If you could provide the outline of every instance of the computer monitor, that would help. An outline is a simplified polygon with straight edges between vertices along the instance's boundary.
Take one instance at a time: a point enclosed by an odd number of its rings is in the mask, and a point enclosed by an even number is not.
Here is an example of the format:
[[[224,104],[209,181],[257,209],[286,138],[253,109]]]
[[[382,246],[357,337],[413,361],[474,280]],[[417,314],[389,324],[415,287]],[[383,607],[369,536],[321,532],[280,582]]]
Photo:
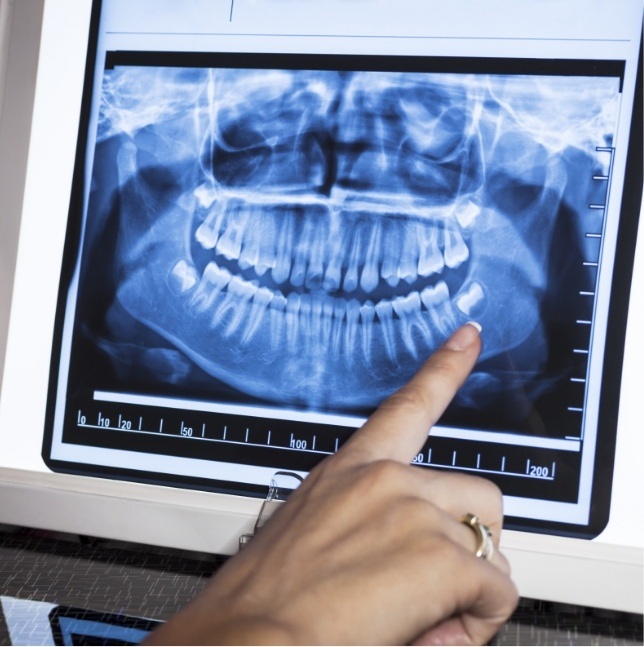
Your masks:
[[[506,515],[504,543],[523,595],[641,611],[642,535],[639,457],[644,448],[637,422],[637,321],[641,321],[641,259],[635,254],[642,189],[641,112],[641,2],[595,7],[573,0],[553,6],[496,1],[484,6],[461,1],[442,11],[419,0],[345,2],[138,2],[79,0],[45,5],[29,160],[0,414],[0,475],[3,521],[223,553],[235,553],[240,535],[250,531],[273,474],[282,469],[302,475],[341,446],[383,398],[402,385],[455,328],[471,319],[482,323],[483,352],[473,373],[413,461],[421,469],[456,470],[488,477],[502,488]]]

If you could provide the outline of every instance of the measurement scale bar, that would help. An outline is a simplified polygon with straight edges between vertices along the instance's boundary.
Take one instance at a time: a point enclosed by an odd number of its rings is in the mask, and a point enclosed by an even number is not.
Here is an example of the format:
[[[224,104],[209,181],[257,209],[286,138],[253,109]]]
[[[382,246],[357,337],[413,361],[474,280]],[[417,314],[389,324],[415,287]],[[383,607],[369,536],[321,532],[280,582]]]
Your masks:
[[[436,463],[428,463],[414,463],[414,465],[431,468],[438,468],[449,469],[479,473],[491,474],[523,478],[535,480],[555,481],[555,476],[540,476],[516,472],[510,472],[502,470],[495,470],[471,467],[466,467],[455,465]]]
[[[366,422],[366,418],[330,414],[264,407],[249,407],[209,401],[199,401],[124,393],[101,391],[94,391],[94,401],[128,404],[146,407],[163,407],[193,412],[220,413],[277,420],[320,423],[357,429]],[[441,427],[436,425],[428,435],[435,437],[500,444],[577,452],[581,450],[581,443],[563,439],[539,437],[503,432]]]

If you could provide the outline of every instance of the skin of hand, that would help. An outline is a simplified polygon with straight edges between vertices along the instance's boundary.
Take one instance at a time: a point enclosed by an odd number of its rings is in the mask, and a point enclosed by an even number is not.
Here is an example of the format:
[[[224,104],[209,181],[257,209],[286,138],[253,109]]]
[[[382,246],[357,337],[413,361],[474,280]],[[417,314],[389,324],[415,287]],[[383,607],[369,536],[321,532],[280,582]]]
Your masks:
[[[432,644],[465,645],[486,643],[513,612],[518,599],[508,563],[497,547],[502,525],[502,497],[495,485],[481,478],[414,467],[409,464],[426,440],[429,428],[437,421],[473,368],[481,348],[478,328],[468,324],[459,329],[423,366],[408,384],[388,398],[338,452],[318,465],[243,551],[228,561],[190,604],[148,638],[148,644]],[[476,515],[492,530],[495,551],[490,561],[475,557],[476,536],[461,520],[468,511]]]

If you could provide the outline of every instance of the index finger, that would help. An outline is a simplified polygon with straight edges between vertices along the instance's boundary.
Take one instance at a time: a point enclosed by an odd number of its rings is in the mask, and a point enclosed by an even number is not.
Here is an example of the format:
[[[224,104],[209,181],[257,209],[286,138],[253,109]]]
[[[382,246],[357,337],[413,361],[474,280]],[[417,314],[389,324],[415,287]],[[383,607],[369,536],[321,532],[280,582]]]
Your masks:
[[[469,322],[457,330],[421,367],[414,377],[404,386],[385,400],[366,422],[347,442],[340,452],[345,456],[356,457],[359,462],[386,459],[409,463],[426,441],[429,431],[440,417],[470,373],[475,364],[481,349],[480,326],[474,322]]]

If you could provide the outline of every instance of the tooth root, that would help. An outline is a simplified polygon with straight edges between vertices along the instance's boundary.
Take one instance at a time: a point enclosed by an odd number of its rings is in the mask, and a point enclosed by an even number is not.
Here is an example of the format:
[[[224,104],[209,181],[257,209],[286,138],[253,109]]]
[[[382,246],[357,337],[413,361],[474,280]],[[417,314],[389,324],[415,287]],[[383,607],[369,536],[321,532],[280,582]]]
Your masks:
[[[481,212],[481,207],[469,199],[466,203],[458,206],[455,212],[455,216],[462,229],[470,229],[473,224],[476,220]]]
[[[297,340],[299,329],[300,296],[296,293],[290,293],[286,300],[285,317],[286,339],[288,350],[293,353],[297,350]]]
[[[267,288],[262,287],[257,290],[250,306],[247,326],[240,343],[244,346],[250,342],[259,329],[260,325],[264,318],[269,305],[273,297],[273,293]]]
[[[295,248],[292,268],[290,276],[290,281],[293,286],[298,287],[303,286],[305,281],[312,241],[314,227],[312,221],[306,217],[301,234]]]
[[[367,364],[370,364],[372,355],[372,344],[375,313],[375,309],[371,301],[366,301],[360,308],[360,316],[362,336],[362,348],[364,357]]]
[[[205,249],[214,249],[217,244],[221,230],[226,214],[226,203],[223,199],[215,202],[207,216],[197,229],[195,233],[195,238],[200,245]]]
[[[259,264],[260,242],[263,234],[262,229],[261,217],[256,212],[250,218],[243,237],[241,251],[238,263],[241,269],[247,269],[250,267],[255,267]]]
[[[382,259],[381,275],[388,284],[392,287],[396,287],[400,280],[398,273],[401,258],[402,238],[400,231],[400,223],[390,223],[386,230],[382,247]]]
[[[328,243],[328,233],[326,225],[318,225],[312,237],[309,261],[305,284],[308,290],[316,290],[322,287],[324,279],[324,267],[326,254],[326,250]]]
[[[321,335],[320,339],[322,348],[328,348],[329,346],[333,323],[334,299],[326,295],[321,295],[317,297],[322,301],[321,328]]]
[[[461,289],[454,299],[455,306],[468,318],[476,319],[482,315],[487,305],[487,297],[481,284],[475,281],[471,281]]]
[[[449,229],[445,231],[445,248],[444,255],[446,267],[455,268],[459,266],[469,258],[469,251],[461,234],[458,230]]]
[[[355,291],[357,288],[359,280],[359,264],[362,259],[362,236],[361,227],[356,227],[354,233],[349,254],[346,271],[343,284],[344,291],[348,293]]]
[[[274,213],[263,214],[260,230],[261,231],[258,262],[254,268],[258,276],[262,276],[269,269],[274,268],[276,264],[276,235],[277,227]]]
[[[381,250],[382,234],[382,227],[380,222],[376,221],[372,227],[366,254],[365,262],[360,280],[360,285],[363,291],[368,294],[375,290],[379,283],[379,266]]]
[[[346,314],[347,306],[346,300],[340,298],[334,300],[332,329],[331,336],[331,348],[333,355],[337,357],[341,355],[343,340],[343,322]]]
[[[395,331],[393,319],[393,307],[390,301],[382,300],[374,307],[380,323],[380,329],[382,333],[386,351],[389,358],[394,363],[396,359],[395,336]]]
[[[190,300],[190,304],[198,312],[202,312],[209,308],[217,297],[232,278],[231,274],[224,268],[220,268],[215,262],[211,262],[206,266],[201,279]]]
[[[229,260],[235,260],[239,259],[241,252],[241,248],[245,230],[247,226],[250,214],[242,208],[227,213],[226,224],[225,230],[219,239],[215,248],[218,254],[222,255]]]
[[[456,328],[457,324],[450,299],[449,290],[445,282],[441,281],[432,288],[431,286],[426,288],[421,292],[420,297],[423,304],[427,308],[431,322],[444,338],[448,337]]]
[[[227,338],[236,332],[248,311],[248,304],[258,290],[258,287],[238,276],[233,276],[228,284],[226,296],[220,308],[218,308],[213,317],[213,325],[216,325],[225,320],[226,316],[230,313],[230,319],[223,332],[223,336]]]
[[[195,267],[188,261],[181,259],[175,265],[168,276],[168,284],[172,292],[177,296],[184,294],[192,289],[196,285],[199,280],[199,276]]]
[[[323,322],[322,318],[323,306],[323,300],[321,295],[313,294],[311,297],[311,313],[310,317],[311,333],[311,340],[316,349],[319,348],[324,348],[322,341],[322,330]]]
[[[438,244],[438,231],[436,227],[429,226],[425,227],[418,227],[419,239],[419,249],[418,274],[423,277],[427,277],[433,274],[439,274],[444,269],[444,260]]]
[[[313,347],[315,323],[312,316],[312,297],[308,294],[302,294],[300,297],[300,302],[298,320],[298,332],[300,344],[299,348],[307,349]]]
[[[278,284],[282,284],[286,282],[291,272],[291,258],[293,246],[294,230],[294,217],[290,214],[285,214],[282,221],[277,247],[275,263],[271,273],[273,280]]]
[[[349,361],[351,363],[356,345],[357,336],[359,329],[360,304],[357,300],[353,299],[347,303],[345,333],[345,356]]]
[[[269,311],[270,325],[269,330],[271,351],[275,351],[281,347],[285,324],[285,311],[287,300],[280,292],[274,294],[269,305]]]
[[[401,258],[397,276],[410,285],[418,279],[418,263],[419,259],[418,248],[418,226],[414,223],[408,223],[405,228],[404,244],[401,253]]]
[[[323,287],[327,292],[334,292],[338,291],[342,282],[342,269],[347,250],[351,232],[350,226],[343,228],[335,217],[329,236],[329,240],[331,248],[329,256],[329,262],[324,276]]]
[[[400,320],[400,326],[402,339],[410,354],[417,360],[419,355],[414,338],[414,330],[419,331],[428,346],[432,343],[432,335],[421,313],[421,300],[418,292],[413,292],[408,295],[394,299],[392,302],[393,307]]]

